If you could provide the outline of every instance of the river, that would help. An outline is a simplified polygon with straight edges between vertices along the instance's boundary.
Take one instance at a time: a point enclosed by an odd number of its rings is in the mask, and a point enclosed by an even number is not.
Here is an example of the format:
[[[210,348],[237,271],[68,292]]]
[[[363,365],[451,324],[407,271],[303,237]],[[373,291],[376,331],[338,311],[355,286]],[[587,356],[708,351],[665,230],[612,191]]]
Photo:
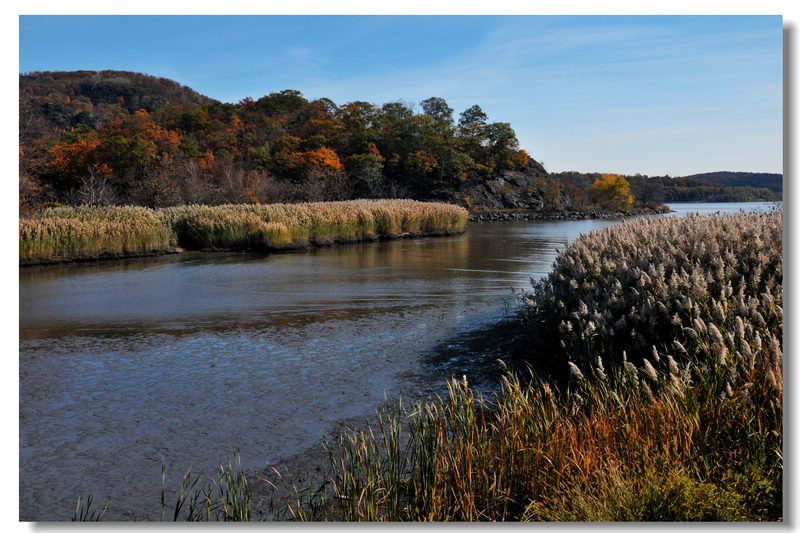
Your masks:
[[[341,421],[364,419],[389,397],[419,398],[440,391],[446,377],[463,375],[487,392],[494,389],[499,356],[490,349],[459,356],[458,339],[498,322],[513,304],[514,293],[549,271],[557,250],[583,233],[614,224],[620,220],[583,220],[550,222],[472,223],[464,236],[373,242],[275,254],[195,253],[87,264],[21,268],[19,272],[19,519],[25,521],[70,520],[77,498],[87,490],[97,500],[112,499],[106,520],[158,520],[162,461],[173,484],[188,468],[208,472],[238,450],[246,469],[257,470],[319,445],[321,437],[334,435]],[[768,204],[687,204],[674,206],[677,213],[766,209]]]

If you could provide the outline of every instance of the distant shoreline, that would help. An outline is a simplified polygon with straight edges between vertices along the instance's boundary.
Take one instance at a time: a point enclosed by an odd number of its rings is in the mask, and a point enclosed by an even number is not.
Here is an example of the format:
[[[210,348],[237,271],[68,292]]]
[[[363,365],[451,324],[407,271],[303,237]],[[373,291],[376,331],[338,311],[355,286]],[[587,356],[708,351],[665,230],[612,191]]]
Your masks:
[[[655,208],[641,208],[624,211],[615,211],[593,210],[580,211],[568,210],[552,211],[530,210],[521,209],[517,210],[488,211],[474,212],[470,213],[468,220],[472,222],[517,221],[543,221],[622,218],[634,216],[667,213],[671,211],[666,205]]]

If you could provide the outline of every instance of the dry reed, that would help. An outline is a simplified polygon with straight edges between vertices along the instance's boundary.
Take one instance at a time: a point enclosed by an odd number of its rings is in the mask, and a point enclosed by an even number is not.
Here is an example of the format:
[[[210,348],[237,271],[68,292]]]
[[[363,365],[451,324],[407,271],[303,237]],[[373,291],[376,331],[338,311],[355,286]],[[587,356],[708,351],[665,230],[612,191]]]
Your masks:
[[[153,210],[139,207],[73,208],[47,209],[30,218],[21,219],[19,229],[20,263],[24,264],[129,255],[139,255],[169,251],[178,246],[188,249],[240,249],[275,250],[338,242],[353,242],[382,238],[463,233],[467,220],[467,212],[463,208],[448,204],[419,202],[411,200],[356,200],[355,201],[294,204],[200,206],[194,205]]]

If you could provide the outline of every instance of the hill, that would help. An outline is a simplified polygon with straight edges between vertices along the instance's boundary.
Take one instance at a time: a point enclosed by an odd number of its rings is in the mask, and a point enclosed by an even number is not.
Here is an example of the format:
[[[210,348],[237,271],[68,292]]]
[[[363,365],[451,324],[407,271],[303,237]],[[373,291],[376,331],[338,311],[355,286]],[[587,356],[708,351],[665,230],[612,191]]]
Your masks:
[[[128,71],[105,70],[101,71],[35,72],[19,75],[20,107],[34,107],[31,111],[45,120],[49,127],[69,128],[82,124],[97,127],[124,114],[130,114],[140,109],[151,112],[169,105],[177,105],[191,108],[216,101],[172,80]]]
[[[400,197],[428,200],[455,195],[465,204],[462,186],[475,186],[511,171],[541,170],[521,148],[510,123],[492,122],[477,104],[456,115],[443,98],[431,97],[419,102],[419,109],[398,101],[378,105],[357,100],[339,105],[326,98],[307,100],[301,92],[289,89],[234,103],[217,102],[173,81],[137,73],[110,71],[38,72],[20,75],[20,208],[27,213],[49,203],[104,205],[118,203],[159,207],[188,203],[286,202]]]
[[[782,193],[783,174],[769,173],[737,172],[725,171],[718,172],[713,172],[682,176],[685,178],[712,183],[726,187],[744,187],[765,188],[777,193]]]
[[[782,199],[782,190],[775,191],[762,185],[759,176],[781,176],[774,174],[757,174],[741,172],[730,172],[726,173],[714,173],[707,179],[689,176],[685,177],[649,176],[639,174],[625,176],[630,185],[630,189],[638,205],[654,205],[662,203],[685,202],[731,202],[754,201],[778,201]],[[571,171],[550,174],[555,178],[578,188],[587,195],[591,184],[600,177],[601,173],[583,173]],[[739,182],[731,178],[727,185],[724,176],[716,177],[717,174],[729,174],[733,176],[744,176]],[[749,183],[754,185],[734,185],[734,183],[746,183],[747,175],[751,176]],[[720,184],[712,180],[720,179]],[[775,181],[770,178],[767,183]]]

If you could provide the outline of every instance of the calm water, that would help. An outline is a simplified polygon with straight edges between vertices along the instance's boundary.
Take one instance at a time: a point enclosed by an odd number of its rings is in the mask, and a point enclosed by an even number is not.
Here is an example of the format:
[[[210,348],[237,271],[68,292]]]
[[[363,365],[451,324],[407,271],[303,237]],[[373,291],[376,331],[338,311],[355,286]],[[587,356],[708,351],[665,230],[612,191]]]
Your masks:
[[[69,520],[78,496],[88,489],[97,499],[112,498],[108,519],[158,519],[162,460],[170,478],[177,479],[187,468],[206,472],[238,450],[247,469],[263,468],[318,444],[321,436],[334,434],[340,421],[367,417],[388,396],[420,397],[439,390],[446,376],[466,374],[471,381],[492,389],[484,370],[495,364],[492,352],[474,354],[475,359],[434,357],[469,332],[499,321],[516,291],[548,272],[557,250],[582,234],[620,221],[585,221],[472,224],[465,236],[380,242],[278,254],[191,254],[86,265],[26,268],[19,271],[19,312],[20,520]],[[765,209],[762,204],[693,204],[687,211]]]

